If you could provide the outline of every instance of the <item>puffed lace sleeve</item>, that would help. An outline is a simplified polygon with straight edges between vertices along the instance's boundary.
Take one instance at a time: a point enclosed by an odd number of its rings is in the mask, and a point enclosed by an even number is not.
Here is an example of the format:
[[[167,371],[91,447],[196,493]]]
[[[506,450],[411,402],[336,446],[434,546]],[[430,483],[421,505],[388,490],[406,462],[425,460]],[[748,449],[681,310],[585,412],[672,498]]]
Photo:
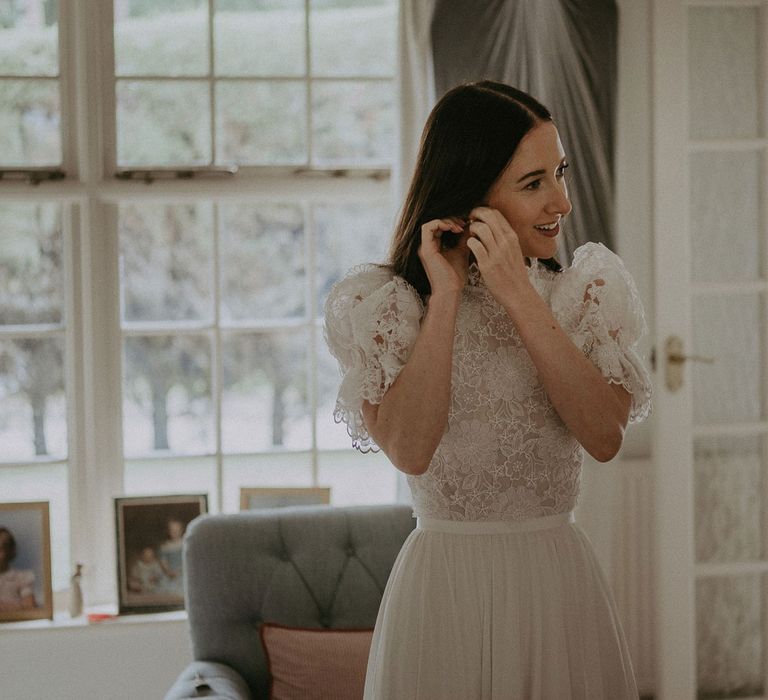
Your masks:
[[[552,302],[553,311],[576,344],[611,383],[622,384],[632,395],[629,422],[639,422],[646,418],[651,410],[652,386],[650,376],[637,353],[636,345],[647,329],[642,305],[633,278],[619,257],[600,243],[586,243],[575,251],[572,266],[562,273],[562,278],[553,293]]]
[[[353,445],[362,452],[374,451],[378,449],[364,426],[362,412],[363,401],[378,404],[405,364],[417,337],[424,308],[420,297],[412,286],[385,266],[366,265],[354,268],[331,289],[325,305],[324,336],[331,353],[338,361],[342,376],[334,413],[335,422],[345,422]]]

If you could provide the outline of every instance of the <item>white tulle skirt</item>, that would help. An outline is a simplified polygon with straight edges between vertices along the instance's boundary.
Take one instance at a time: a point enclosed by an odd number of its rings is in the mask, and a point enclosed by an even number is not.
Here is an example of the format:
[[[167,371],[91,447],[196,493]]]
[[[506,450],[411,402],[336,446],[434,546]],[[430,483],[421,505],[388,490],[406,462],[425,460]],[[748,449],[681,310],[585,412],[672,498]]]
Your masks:
[[[419,518],[415,529],[407,538],[395,562],[381,602],[370,651],[364,700],[637,700],[638,694],[627,646],[610,590],[587,537],[574,522],[572,512],[519,522],[466,522]]]

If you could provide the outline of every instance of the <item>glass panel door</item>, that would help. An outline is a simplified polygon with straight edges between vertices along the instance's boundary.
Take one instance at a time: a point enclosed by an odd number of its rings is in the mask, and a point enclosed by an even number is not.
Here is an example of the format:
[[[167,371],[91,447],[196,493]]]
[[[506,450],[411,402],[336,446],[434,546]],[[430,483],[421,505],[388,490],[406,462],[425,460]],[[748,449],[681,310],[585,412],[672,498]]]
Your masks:
[[[688,151],[691,306],[691,353],[715,358],[713,363],[691,362],[687,370],[692,392],[695,595],[696,696],[700,698],[764,697],[766,692],[766,574],[768,567],[764,513],[768,504],[766,445],[766,219],[766,132],[760,106],[765,84],[765,5],[721,3],[687,7],[688,51]]]

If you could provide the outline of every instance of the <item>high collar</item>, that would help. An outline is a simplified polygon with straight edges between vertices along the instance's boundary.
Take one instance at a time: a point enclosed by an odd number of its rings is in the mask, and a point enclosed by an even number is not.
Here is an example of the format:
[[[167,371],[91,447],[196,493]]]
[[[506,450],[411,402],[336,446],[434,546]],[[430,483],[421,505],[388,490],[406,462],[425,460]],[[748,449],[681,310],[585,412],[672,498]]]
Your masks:
[[[467,284],[474,287],[480,286],[484,286],[481,273],[476,262],[474,262],[469,265]],[[541,277],[541,272],[545,269],[539,262],[537,258],[528,258],[530,265],[526,267],[529,279],[537,279]]]

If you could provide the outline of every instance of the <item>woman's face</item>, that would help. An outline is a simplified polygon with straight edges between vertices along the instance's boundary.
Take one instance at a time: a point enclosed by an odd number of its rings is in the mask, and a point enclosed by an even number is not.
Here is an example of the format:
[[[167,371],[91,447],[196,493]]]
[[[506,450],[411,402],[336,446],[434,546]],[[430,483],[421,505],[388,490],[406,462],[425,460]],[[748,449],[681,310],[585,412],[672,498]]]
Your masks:
[[[572,209],[568,195],[564,174],[567,163],[557,129],[552,122],[542,122],[529,131],[520,143],[511,161],[490,189],[485,203],[503,214],[517,234],[523,255],[532,258],[551,258],[557,254],[557,238],[561,229],[561,221]]]

